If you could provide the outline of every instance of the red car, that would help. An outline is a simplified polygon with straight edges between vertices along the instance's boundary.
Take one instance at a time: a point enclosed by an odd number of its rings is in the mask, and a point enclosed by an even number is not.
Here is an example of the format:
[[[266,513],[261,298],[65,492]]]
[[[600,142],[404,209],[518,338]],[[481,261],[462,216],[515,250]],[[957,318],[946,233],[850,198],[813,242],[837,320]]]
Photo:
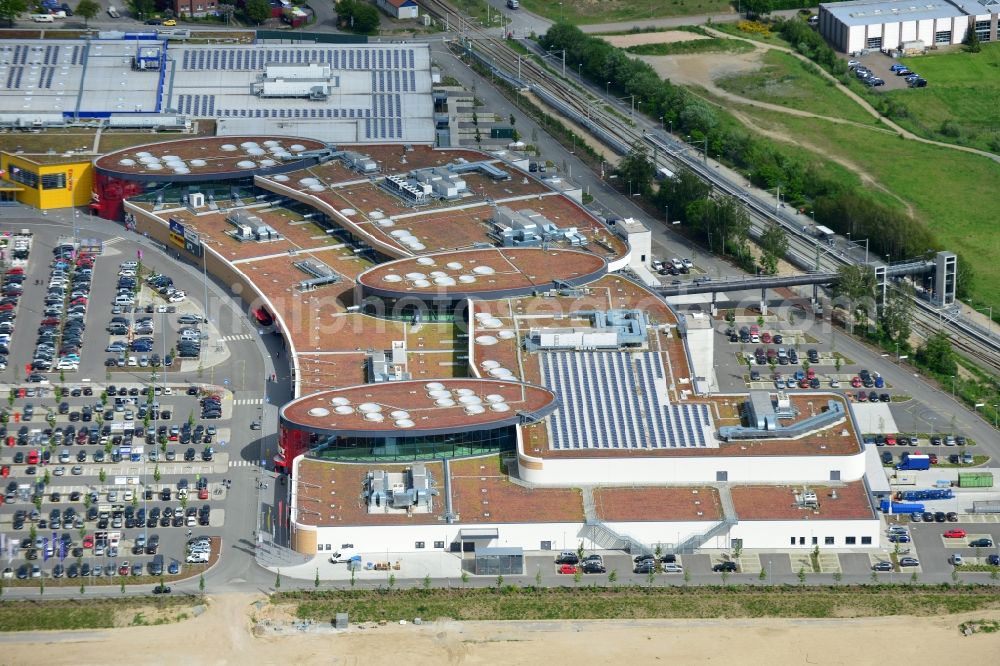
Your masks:
[[[932,464],[938,464],[938,457],[935,453],[931,453],[930,455],[929,453],[929,462]]]
[[[3,465],[0,469],[0,477],[6,478],[9,476],[10,472],[10,466],[6,465]]]
[[[965,538],[967,534],[964,529],[957,528],[955,529],[951,529],[943,533],[943,538]]]
[[[558,568],[557,572],[560,574],[565,574],[572,575],[576,574],[579,570],[576,566],[568,564],[563,564]]]
[[[868,398],[867,392],[861,391],[857,394],[857,400],[862,403],[867,402]]]
[[[862,382],[860,378],[856,376],[852,378],[851,382],[851,386],[854,388],[859,388],[862,386]]]
[[[131,567],[127,559],[124,563],[119,566],[118,572],[120,576],[125,576],[129,575]]]
[[[811,386],[808,379],[802,379],[801,381],[800,379],[798,386],[802,389],[807,389]]]
[[[207,488],[203,488],[199,490],[198,497],[199,500],[208,500],[209,496],[209,493]]]
[[[760,335],[761,342],[765,344],[769,344],[771,342],[772,338],[771,334],[769,332],[765,332]]]
[[[93,548],[94,543],[94,539],[93,535],[88,535],[83,538],[82,547],[88,549]]]
[[[24,274],[24,269],[19,267],[15,267],[6,271],[6,275],[20,275]]]
[[[813,368],[809,368],[806,373],[807,380],[808,379],[814,379],[816,376],[816,372]]]
[[[887,435],[885,439],[885,444],[891,446],[893,446],[897,444],[897,440],[895,436],[889,435]]]

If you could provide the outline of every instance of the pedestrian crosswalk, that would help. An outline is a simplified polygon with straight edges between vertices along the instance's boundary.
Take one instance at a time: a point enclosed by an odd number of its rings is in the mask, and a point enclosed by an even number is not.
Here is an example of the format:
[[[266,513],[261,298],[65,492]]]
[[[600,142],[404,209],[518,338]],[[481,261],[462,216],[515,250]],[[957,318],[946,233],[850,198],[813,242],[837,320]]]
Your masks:
[[[240,341],[245,340],[249,340],[253,339],[253,335],[249,334],[235,334],[222,337],[222,341],[227,342]]]
[[[245,405],[260,405],[264,402],[262,398],[243,398],[239,399],[235,399],[233,403],[234,406]]]
[[[103,246],[107,246],[114,245],[118,243],[123,241],[125,239],[122,237],[116,237],[111,238],[103,241]]]
[[[254,462],[245,460],[231,460],[229,464],[230,467],[245,467],[254,466]]]

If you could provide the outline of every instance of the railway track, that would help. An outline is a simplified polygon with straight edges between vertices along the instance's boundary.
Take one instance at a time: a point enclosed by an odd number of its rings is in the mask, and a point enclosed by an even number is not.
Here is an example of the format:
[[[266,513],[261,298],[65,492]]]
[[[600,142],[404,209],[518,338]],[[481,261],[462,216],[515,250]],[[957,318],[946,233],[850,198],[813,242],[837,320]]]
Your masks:
[[[461,27],[463,50],[513,86],[528,89],[545,103],[593,133],[595,137],[620,154],[626,154],[637,141],[653,148],[658,166],[676,167],[683,164],[713,186],[715,192],[735,196],[745,203],[751,220],[751,236],[759,236],[769,224],[776,223],[786,230],[789,243],[788,259],[804,270],[835,271],[841,266],[857,263],[856,259],[840,250],[823,245],[819,239],[803,235],[800,225],[707,165],[705,159],[688,153],[692,146],[679,142],[658,128],[642,126],[647,121],[637,115],[635,125],[631,126],[603,108],[606,100],[555,75],[533,59],[517,53],[507,43],[465,20]],[[915,299],[913,327],[929,334],[946,329],[956,349],[996,372],[1000,372],[1000,339],[959,318],[942,318],[939,312],[926,302]],[[448,15],[453,22],[462,15],[445,0],[423,0],[424,10],[442,20]]]

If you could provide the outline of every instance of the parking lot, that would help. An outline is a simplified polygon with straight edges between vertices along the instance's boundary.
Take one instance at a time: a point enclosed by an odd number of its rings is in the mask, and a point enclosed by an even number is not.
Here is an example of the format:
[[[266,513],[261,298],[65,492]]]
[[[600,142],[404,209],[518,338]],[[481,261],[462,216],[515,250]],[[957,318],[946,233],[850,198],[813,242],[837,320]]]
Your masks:
[[[204,366],[222,364],[231,355],[216,326],[208,324],[197,299],[157,293],[166,284],[147,281],[154,271],[116,251],[97,253],[59,237],[32,241],[31,258],[12,267],[24,271],[14,308],[18,332],[7,341],[9,357],[30,360],[28,365],[13,362],[0,375],[0,446],[3,489],[0,528],[10,558],[3,568],[4,584],[38,585],[40,578],[51,584],[139,583],[190,577],[212,565],[219,556],[234,479],[248,487],[238,469],[250,465],[233,441],[253,437],[248,426],[232,432],[233,409],[245,409],[228,378],[216,386]]]

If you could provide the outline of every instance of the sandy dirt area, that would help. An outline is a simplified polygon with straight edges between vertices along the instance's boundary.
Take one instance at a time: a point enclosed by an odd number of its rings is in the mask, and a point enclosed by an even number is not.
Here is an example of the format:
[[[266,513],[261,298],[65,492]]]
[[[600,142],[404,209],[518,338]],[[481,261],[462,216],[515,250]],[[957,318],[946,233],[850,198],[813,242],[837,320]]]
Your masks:
[[[462,623],[445,621],[415,625],[353,626],[343,633],[315,625],[301,631],[287,612],[268,606],[261,596],[232,594],[209,599],[209,609],[200,617],[169,625],[94,631],[0,634],[4,663],[60,665],[107,664],[183,664],[212,665],[235,664],[486,664],[495,665],[572,663],[605,664],[671,662],[687,666],[705,664],[767,664],[771,666],[884,664],[890,649],[893,662],[916,666],[949,663],[987,663],[1000,652],[1000,634],[960,635],[956,625],[965,620],[1000,619],[998,611],[940,618],[899,617],[849,620],[683,620]],[[252,631],[253,622],[263,630]]]
[[[698,40],[708,38],[702,35],[690,32],[678,30],[669,31],[642,33],[623,35],[602,36],[601,38],[608,42],[615,47],[624,48],[637,45],[659,43],[673,43]]]
[[[739,54],[721,53],[693,54],[662,56],[637,56],[642,60],[651,65],[660,76],[677,84],[699,86],[715,90],[714,80],[725,76],[759,70],[762,65],[761,60],[767,50],[757,47],[754,51]]]

